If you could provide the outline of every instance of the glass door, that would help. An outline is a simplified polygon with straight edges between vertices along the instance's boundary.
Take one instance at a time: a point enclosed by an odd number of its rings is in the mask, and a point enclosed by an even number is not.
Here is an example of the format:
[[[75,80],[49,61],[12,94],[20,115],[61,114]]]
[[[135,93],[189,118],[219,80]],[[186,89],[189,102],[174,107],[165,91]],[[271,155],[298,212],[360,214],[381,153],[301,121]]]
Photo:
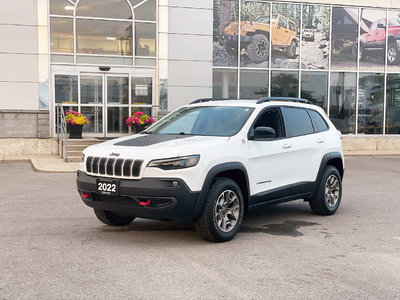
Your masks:
[[[53,96],[54,98],[54,103],[62,103],[65,111],[73,109],[85,115],[89,119],[89,124],[83,127],[83,138],[100,137],[117,137],[130,134],[131,130],[126,124],[126,119],[135,112],[140,111],[152,116],[154,88],[153,83],[154,79],[154,75],[147,70],[129,70],[125,73],[114,73],[92,72],[88,69],[83,72],[66,71],[54,72],[52,77],[54,84]]]

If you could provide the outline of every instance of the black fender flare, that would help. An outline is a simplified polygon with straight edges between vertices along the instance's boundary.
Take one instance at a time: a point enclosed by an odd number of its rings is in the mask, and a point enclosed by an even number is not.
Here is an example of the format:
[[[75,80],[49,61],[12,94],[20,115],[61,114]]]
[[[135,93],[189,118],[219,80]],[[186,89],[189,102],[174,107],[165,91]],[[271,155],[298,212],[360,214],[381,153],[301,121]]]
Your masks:
[[[339,160],[343,160],[342,156],[340,152],[329,152],[331,153],[327,153],[323,156],[317,176],[313,189],[312,193],[312,197],[314,196],[318,188],[320,182],[322,178],[324,171],[329,160],[337,158],[341,159]],[[344,165],[343,162],[344,161],[342,161],[342,165]],[[343,173],[344,175],[344,171],[343,169]]]
[[[225,171],[236,170],[241,170],[245,175],[247,187],[247,195],[242,195],[249,199],[250,195],[250,191],[248,173],[245,166],[239,162],[226,162],[228,163],[223,163],[215,166],[210,169],[204,181],[200,194],[194,213],[194,219],[199,218],[203,212],[204,208],[207,198],[207,194],[216,175],[220,173]],[[247,211],[248,207],[244,209]],[[246,191],[242,191],[243,193]]]

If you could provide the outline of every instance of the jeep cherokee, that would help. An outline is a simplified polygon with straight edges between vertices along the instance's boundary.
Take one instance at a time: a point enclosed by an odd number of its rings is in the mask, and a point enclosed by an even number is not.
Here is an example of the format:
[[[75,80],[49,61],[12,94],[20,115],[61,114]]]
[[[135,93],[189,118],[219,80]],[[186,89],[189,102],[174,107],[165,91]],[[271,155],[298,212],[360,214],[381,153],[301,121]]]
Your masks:
[[[291,98],[264,98],[259,100],[231,100],[199,99],[174,111],[141,133],[112,140],[86,148],[83,153],[83,160],[77,175],[77,188],[84,203],[93,208],[98,219],[105,224],[117,226],[130,224],[136,217],[163,220],[188,219],[193,220],[198,233],[208,240],[218,242],[231,240],[238,232],[245,214],[264,205],[275,204],[298,199],[303,199],[308,202],[313,212],[322,215],[331,215],[336,212],[341,201],[344,166],[342,151],[341,136],[322,109],[303,99]]]

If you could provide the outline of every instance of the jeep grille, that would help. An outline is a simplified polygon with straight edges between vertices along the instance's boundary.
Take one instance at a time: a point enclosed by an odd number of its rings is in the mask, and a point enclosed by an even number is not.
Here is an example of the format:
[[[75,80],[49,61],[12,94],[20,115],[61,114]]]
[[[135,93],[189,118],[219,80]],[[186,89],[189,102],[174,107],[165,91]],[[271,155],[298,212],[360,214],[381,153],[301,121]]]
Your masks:
[[[110,158],[89,156],[86,160],[86,168],[87,172],[97,175],[105,175],[122,177],[139,177],[141,168],[144,160],[122,159]]]

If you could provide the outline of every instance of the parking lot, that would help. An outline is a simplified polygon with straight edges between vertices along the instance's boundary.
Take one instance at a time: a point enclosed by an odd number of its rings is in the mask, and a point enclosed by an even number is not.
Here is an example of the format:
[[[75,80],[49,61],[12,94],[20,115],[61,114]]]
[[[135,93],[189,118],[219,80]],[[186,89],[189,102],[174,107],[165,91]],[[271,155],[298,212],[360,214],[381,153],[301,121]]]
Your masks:
[[[92,210],[82,203],[75,188],[75,174],[53,174],[35,173],[28,163],[0,163],[1,200],[0,237],[0,299],[76,299],[81,298],[112,299],[218,299],[286,299],[303,298],[310,299],[367,298],[392,299],[400,297],[400,157],[347,157],[342,204],[337,214],[328,218],[311,214],[308,204],[300,201],[265,208],[247,216],[241,231],[232,242],[217,244],[204,241],[196,233],[189,222],[163,222],[138,219],[128,226],[116,228],[107,227],[97,220]]]

